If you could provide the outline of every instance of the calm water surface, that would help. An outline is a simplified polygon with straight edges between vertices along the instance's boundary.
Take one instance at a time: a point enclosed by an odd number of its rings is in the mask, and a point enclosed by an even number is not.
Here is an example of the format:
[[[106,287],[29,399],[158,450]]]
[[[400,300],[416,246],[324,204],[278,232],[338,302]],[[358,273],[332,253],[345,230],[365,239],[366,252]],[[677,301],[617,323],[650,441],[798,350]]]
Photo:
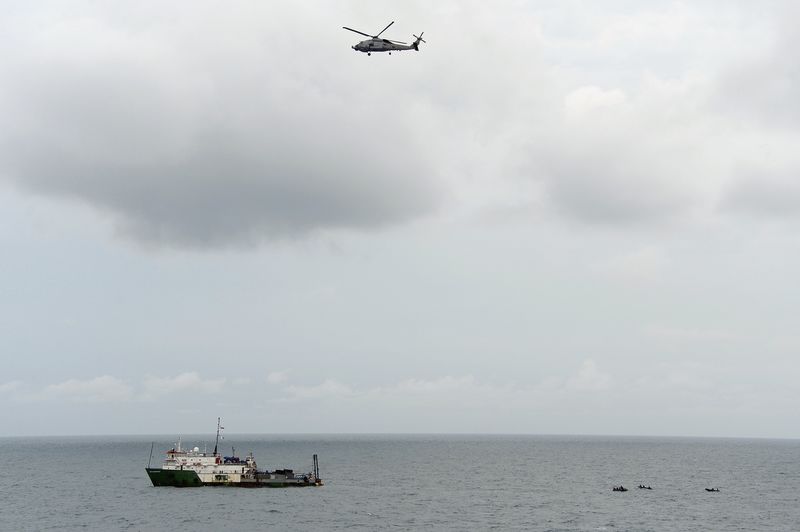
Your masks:
[[[242,530],[303,528],[310,530],[362,529],[367,530],[737,530],[800,531],[800,441],[764,440],[501,436],[226,436],[224,454],[234,445],[241,456],[252,449],[261,468],[310,470],[312,453],[318,453],[325,487],[300,489],[152,488],[144,471],[152,439],[156,440],[155,464],[175,440],[161,437],[46,438],[0,438],[0,530]],[[203,445],[203,438],[183,437],[184,445]],[[625,493],[612,493],[611,486],[621,483],[632,490]],[[639,482],[653,486],[653,491],[635,489]],[[720,487],[720,493],[707,493],[704,487]]]

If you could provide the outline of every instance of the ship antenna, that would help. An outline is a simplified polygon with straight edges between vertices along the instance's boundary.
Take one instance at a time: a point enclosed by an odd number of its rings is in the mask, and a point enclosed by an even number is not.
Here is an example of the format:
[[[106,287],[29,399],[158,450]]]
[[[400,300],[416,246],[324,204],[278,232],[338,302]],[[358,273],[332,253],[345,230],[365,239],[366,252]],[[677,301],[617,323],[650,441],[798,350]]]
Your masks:
[[[220,424],[221,420],[218,416],[218,423],[217,428],[215,445],[214,450],[214,456],[216,456],[217,455],[219,438],[220,428]]]

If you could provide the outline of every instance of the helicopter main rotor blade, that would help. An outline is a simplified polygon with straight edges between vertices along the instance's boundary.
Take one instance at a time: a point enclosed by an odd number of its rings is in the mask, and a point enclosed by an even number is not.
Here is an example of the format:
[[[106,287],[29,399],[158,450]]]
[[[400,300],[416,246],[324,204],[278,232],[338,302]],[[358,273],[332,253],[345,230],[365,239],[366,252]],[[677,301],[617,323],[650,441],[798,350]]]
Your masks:
[[[393,24],[394,24],[394,21],[392,21],[380,32],[375,36],[373,37],[377,38],[384,32]]]
[[[372,37],[372,36],[357,30],[347,27],[343,27],[343,29],[345,29],[362,35],[368,37]]]

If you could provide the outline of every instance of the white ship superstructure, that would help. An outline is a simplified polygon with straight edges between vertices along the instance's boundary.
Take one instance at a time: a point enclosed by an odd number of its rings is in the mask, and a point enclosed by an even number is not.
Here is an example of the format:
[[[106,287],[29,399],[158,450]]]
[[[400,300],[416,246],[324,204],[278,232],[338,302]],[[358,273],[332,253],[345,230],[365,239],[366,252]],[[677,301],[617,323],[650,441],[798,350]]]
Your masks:
[[[180,440],[173,449],[167,451],[167,458],[163,461],[162,469],[169,470],[193,470],[203,483],[224,482],[239,482],[244,478],[252,478],[257,472],[257,465],[251,451],[243,461],[236,456],[222,457],[218,454],[201,452],[197,446],[188,451],[182,450]]]

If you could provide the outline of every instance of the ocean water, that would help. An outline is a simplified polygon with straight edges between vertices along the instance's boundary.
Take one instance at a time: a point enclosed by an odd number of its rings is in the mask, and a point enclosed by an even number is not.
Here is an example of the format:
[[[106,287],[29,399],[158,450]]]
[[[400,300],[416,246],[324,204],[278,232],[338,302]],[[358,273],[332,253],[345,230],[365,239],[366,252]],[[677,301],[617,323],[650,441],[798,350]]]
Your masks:
[[[800,441],[770,440],[504,436],[305,436],[226,436],[223,455],[234,445],[240,456],[252,449],[261,468],[310,471],[312,453],[318,453],[325,487],[296,489],[152,488],[144,470],[150,452],[150,440],[155,440],[154,463],[159,463],[174,437],[0,438],[0,531],[44,530],[342,530],[570,530],[588,531],[733,530],[800,531]],[[203,438],[182,437],[185,445],[203,445]],[[610,490],[618,483],[631,489],[619,494]],[[650,484],[654,490],[636,490],[638,483]],[[720,487],[720,493],[707,493],[705,487]]]

